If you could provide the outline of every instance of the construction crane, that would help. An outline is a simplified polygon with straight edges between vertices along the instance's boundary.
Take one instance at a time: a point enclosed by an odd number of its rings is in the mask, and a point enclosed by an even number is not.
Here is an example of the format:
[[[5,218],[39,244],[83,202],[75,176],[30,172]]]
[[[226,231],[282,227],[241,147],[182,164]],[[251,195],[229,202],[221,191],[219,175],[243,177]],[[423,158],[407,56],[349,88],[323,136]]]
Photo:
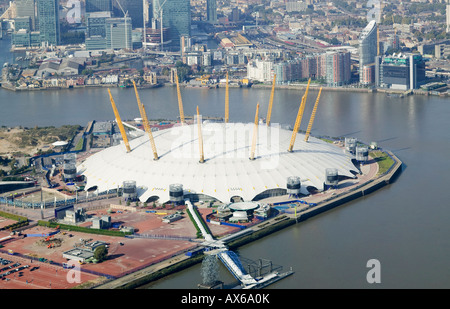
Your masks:
[[[291,152],[293,151],[293,147],[295,143],[297,133],[298,133],[303,115],[304,110],[306,103],[308,93],[311,79],[309,79],[305,93],[302,98],[302,99],[298,112],[291,139],[290,144],[288,151]]]
[[[225,123],[228,123],[229,119],[229,82],[228,71],[226,74],[226,85],[225,102]]]
[[[185,124],[185,120],[183,106],[180,89],[178,77],[177,71],[175,75],[175,76],[177,88],[178,102],[179,105],[180,121],[182,125]]]
[[[163,51],[164,46],[163,27],[163,10],[164,6],[167,1],[168,0],[164,0],[164,1],[161,5],[160,1],[161,2],[160,0],[156,0],[157,3],[153,3],[154,17],[156,20],[159,17],[161,32],[160,36],[161,40],[161,42],[160,46],[161,46],[160,50]]]
[[[318,104],[319,102],[322,89],[322,86],[319,91],[319,93],[314,106],[311,116],[305,136],[305,142],[309,142],[308,141],[311,131],[312,127],[315,117],[317,110]]]
[[[273,82],[272,87],[271,93],[268,110],[266,119],[266,123],[269,128],[270,125],[271,115],[273,103],[274,95],[275,86],[276,78],[276,74],[274,74]]]
[[[128,11],[125,12],[123,8],[118,0],[116,0],[117,3],[119,7],[123,13],[124,14],[125,30],[126,49],[129,49],[128,33],[127,22],[128,15]],[[112,32],[112,29],[111,30]]]
[[[144,128],[147,133],[149,137],[154,157],[154,161],[159,159],[156,148],[155,142],[152,134],[147,115],[145,111],[145,108],[140,99],[137,89],[135,81],[133,79],[133,83],[135,91],[137,101],[141,117],[143,122]]]
[[[108,91],[110,98],[111,103],[116,119],[116,121],[119,127],[124,143],[126,147],[127,152],[129,152],[131,151],[126,132],[121,119],[118,111],[115,104],[114,100],[112,96],[109,88],[108,87]]]
[[[197,117],[198,131],[199,143],[200,161],[198,162],[203,163],[204,163],[204,159],[203,144],[203,140],[201,126],[201,121],[199,111],[198,105],[197,107]]]
[[[251,151],[250,158],[248,159],[253,160],[255,159],[255,151],[257,139],[259,114],[259,104],[258,102],[256,109],[254,125],[253,136]]]

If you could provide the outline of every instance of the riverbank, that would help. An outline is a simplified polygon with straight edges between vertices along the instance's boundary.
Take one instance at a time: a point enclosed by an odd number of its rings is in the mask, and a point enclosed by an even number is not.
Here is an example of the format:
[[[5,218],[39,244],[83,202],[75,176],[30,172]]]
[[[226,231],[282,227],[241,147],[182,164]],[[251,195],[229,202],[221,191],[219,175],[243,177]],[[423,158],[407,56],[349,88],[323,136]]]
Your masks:
[[[319,84],[310,83],[310,90],[317,90],[320,88],[327,91],[347,92],[364,93],[383,93],[388,95],[391,94],[400,97],[405,97],[411,95],[440,96],[441,97],[450,97],[450,92],[427,91],[425,90],[419,89],[404,91],[393,89],[371,88],[343,87],[330,87]],[[99,88],[130,88],[131,86],[127,87],[116,84],[105,84],[83,85],[75,85],[68,87],[39,87],[35,88],[31,87],[15,87],[6,83],[1,83],[0,85],[2,89],[16,92],[17,91],[54,91],[68,89]],[[225,88],[225,84],[222,83],[209,85],[192,85],[188,83],[184,83],[179,85],[180,87],[191,88],[202,88],[211,90],[221,88]],[[254,84],[250,86],[241,85],[230,83],[229,88],[245,88],[249,89],[253,88],[258,89],[272,89],[272,84]],[[306,83],[304,84],[280,85],[276,85],[276,89],[295,90],[302,89],[306,89],[307,85]],[[177,85],[167,82],[150,85],[152,84],[138,86],[138,89],[145,89],[158,88],[164,86],[175,86]]]
[[[370,179],[359,185],[343,193],[326,197],[314,204],[316,206],[310,207],[297,214],[297,212],[282,214],[267,220],[255,226],[249,228],[243,233],[226,243],[227,247],[232,250],[240,247],[296,224],[357,199],[384,187],[385,186],[394,182],[401,172],[403,164],[399,158],[389,151],[386,152],[394,162],[390,168],[383,174]],[[134,273],[117,279],[96,287],[96,289],[132,289],[139,288],[173,273],[180,271],[194,265],[202,262],[204,255],[199,253],[198,255],[191,257],[184,255],[179,255]]]

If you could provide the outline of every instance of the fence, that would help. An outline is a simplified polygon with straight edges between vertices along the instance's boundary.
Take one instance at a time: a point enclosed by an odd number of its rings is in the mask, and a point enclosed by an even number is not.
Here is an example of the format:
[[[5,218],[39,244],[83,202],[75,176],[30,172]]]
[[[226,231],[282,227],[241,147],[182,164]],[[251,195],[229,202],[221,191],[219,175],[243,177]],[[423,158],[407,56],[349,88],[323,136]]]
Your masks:
[[[30,202],[22,201],[18,199],[6,197],[0,197],[0,204],[21,208],[30,208],[34,209],[45,208],[55,208],[64,206],[90,202],[95,201],[111,198],[117,196],[117,189],[112,189],[114,190],[110,190],[97,193],[93,196],[78,196],[74,198],[69,198],[51,201],[34,202]]]

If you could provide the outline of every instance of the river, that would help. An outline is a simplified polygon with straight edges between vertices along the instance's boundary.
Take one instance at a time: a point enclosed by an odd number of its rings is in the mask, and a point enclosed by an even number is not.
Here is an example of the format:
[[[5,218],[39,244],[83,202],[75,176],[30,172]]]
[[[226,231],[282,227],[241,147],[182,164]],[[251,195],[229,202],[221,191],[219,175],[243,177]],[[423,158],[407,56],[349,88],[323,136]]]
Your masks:
[[[403,172],[394,183],[376,192],[240,248],[237,253],[243,257],[254,260],[267,259],[287,269],[292,268],[295,274],[273,285],[268,289],[327,288],[450,288],[450,223],[450,191],[447,186],[450,182],[450,103],[448,98],[417,96],[390,98],[380,94],[329,91],[322,94],[312,134],[319,135],[354,137],[368,143],[375,141],[380,146],[394,152],[404,163]],[[85,125],[91,120],[112,120],[114,116],[106,88],[90,88],[55,91],[13,92],[0,89],[0,126],[59,126],[65,124]],[[262,117],[266,113],[271,89],[230,88],[230,122],[253,122],[256,104],[260,103]],[[184,88],[182,92],[185,115],[194,115],[197,104],[202,115],[223,117],[225,89],[202,89]],[[173,86],[140,90],[140,96],[151,119],[176,119],[178,112],[177,92]],[[275,93],[272,123],[288,124],[293,126],[303,90],[280,90]],[[150,289],[171,288],[196,288],[201,279],[200,264],[146,286]],[[113,88],[112,92],[122,119],[131,119],[140,116],[133,90]],[[366,264],[371,258],[380,261],[381,283],[368,283],[366,276],[370,269]],[[305,114],[308,119],[318,91],[310,90]],[[234,280],[222,266],[221,273],[224,282],[229,283]],[[5,41],[2,41],[0,61],[5,59]],[[305,129],[308,122],[304,120],[301,128]]]

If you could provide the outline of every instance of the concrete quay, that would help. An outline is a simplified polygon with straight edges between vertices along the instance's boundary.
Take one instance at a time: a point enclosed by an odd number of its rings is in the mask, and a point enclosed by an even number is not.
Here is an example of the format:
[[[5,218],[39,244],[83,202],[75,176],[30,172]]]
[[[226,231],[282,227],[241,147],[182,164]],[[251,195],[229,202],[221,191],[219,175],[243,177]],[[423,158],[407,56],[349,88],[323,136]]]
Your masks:
[[[261,238],[279,230],[308,219],[363,196],[367,195],[393,182],[402,171],[402,163],[399,158],[389,151],[385,151],[393,159],[394,163],[387,172],[381,175],[377,176],[378,170],[378,164],[373,160],[361,167],[361,175],[358,175],[356,180],[348,180],[342,184],[342,188],[334,189],[312,195],[301,199],[307,202],[316,205],[305,210],[281,214],[256,225],[248,228],[234,237],[231,234],[223,238],[232,238],[226,245],[231,248],[235,248]],[[164,261],[96,287],[96,289],[107,289],[136,288],[141,285],[149,283],[169,274],[191,266],[202,261],[202,254],[192,257],[184,255],[178,255]],[[288,201],[296,202],[284,195],[284,197],[271,198],[264,200],[264,202],[273,203]]]

